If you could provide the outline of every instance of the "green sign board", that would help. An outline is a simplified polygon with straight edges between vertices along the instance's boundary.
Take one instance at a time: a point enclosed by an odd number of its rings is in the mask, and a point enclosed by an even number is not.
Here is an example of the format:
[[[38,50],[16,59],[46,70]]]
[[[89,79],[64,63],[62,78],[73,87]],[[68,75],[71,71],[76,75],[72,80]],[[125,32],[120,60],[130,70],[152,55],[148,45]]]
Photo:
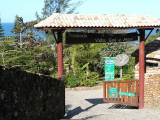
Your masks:
[[[114,79],[114,70],[115,62],[115,58],[105,58],[105,81],[113,81]]]
[[[129,96],[134,97],[135,95],[135,93],[123,92],[119,91],[119,95]]]
[[[118,88],[111,87],[109,87],[109,97],[116,98],[117,98],[117,92],[118,94],[117,89]],[[131,97],[135,97],[135,93],[123,92],[119,91],[119,95],[130,96]]]
[[[117,98],[117,88],[111,87],[109,87],[109,97]]]

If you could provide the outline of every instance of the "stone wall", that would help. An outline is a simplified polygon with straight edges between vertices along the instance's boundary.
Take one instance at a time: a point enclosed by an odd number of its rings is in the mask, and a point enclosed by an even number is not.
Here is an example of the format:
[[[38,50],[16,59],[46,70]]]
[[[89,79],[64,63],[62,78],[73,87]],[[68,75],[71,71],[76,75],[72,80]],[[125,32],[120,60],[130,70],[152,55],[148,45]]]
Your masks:
[[[160,67],[156,68],[152,68],[148,67],[147,66],[145,75],[144,88],[144,99],[145,105],[146,107],[150,107],[155,106],[153,107],[160,106]],[[139,65],[137,64],[135,71],[135,78],[138,79],[139,79]],[[160,63],[159,64],[160,66]]]
[[[52,78],[48,76],[39,75],[18,70],[14,68],[6,69],[4,70],[0,65],[0,120],[53,120],[61,118],[65,113],[65,88],[63,82],[54,78]]]
[[[144,86],[144,99],[145,105],[146,107],[150,107],[154,106],[155,107],[160,106],[160,61],[156,61],[152,60],[152,62],[154,62],[158,63],[158,67],[151,67],[147,66],[146,69],[145,77]],[[137,63],[135,67],[135,78],[138,79],[139,79],[139,63]]]
[[[146,66],[146,69],[145,74],[149,74],[152,75],[156,74],[160,74],[160,61],[156,61],[152,60],[152,64],[153,63],[157,63],[158,65],[158,67],[152,67]],[[135,66],[135,70],[134,71],[135,75],[135,79],[139,79],[139,64],[138,62]],[[145,60],[148,62],[149,61],[150,63],[151,60]],[[136,61],[138,61],[138,58],[136,58]]]
[[[157,107],[160,106],[160,74],[155,74],[153,75],[149,74],[145,74],[145,82],[144,95],[145,107],[149,107],[153,106]]]

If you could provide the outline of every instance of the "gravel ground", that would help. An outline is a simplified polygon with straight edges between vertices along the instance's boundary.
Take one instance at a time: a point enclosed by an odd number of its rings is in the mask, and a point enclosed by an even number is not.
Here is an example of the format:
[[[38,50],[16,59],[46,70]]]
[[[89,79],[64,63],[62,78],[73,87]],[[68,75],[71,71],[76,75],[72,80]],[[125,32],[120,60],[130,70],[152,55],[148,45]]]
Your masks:
[[[66,114],[64,119],[73,119],[92,120],[160,120],[160,109],[149,109],[145,108],[141,110],[138,109],[134,107],[124,106],[116,104],[108,103],[104,103],[103,100],[103,91],[101,86],[101,89],[91,90],[66,90]]]

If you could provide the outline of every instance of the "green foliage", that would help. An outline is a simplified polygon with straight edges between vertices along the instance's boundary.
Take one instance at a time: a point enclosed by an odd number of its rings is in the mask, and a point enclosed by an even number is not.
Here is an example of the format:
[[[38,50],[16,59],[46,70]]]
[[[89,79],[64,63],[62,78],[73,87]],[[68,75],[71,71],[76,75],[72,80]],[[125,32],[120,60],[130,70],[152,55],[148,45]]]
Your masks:
[[[125,54],[129,52],[131,53],[131,47],[130,43],[109,43],[107,44],[85,44],[73,45],[69,45],[64,47],[64,62],[67,67],[70,66],[72,67],[68,67],[73,69],[70,69],[70,74],[67,74],[65,78],[68,81],[70,82],[66,82],[66,85],[70,87],[77,86],[93,86],[96,82],[100,80],[99,78],[102,76],[104,76],[104,58],[102,57],[114,57],[119,54],[125,53]],[[123,74],[132,73],[133,73],[134,67],[134,59],[130,57],[130,61],[127,65],[123,66]],[[115,76],[118,77],[120,76],[120,67],[115,66]],[[77,73],[77,69],[76,71],[73,70],[77,68],[78,67],[82,68],[81,71],[82,71],[80,76],[78,73],[80,72]],[[83,76],[84,73],[85,78],[83,77],[81,77],[81,75]],[[129,77],[125,79],[130,79],[130,77]],[[78,76],[78,77],[75,76],[78,74]],[[95,77],[92,76],[96,75],[95,76]],[[94,72],[97,71],[99,72]],[[71,86],[70,84],[71,82]]]
[[[135,57],[130,57],[130,60],[128,66],[128,73],[133,73],[134,72],[135,62]]]
[[[120,77],[120,71],[121,67],[117,66],[115,66],[115,77]],[[129,71],[130,65],[125,65],[121,68],[123,69],[123,74],[127,74]],[[133,71],[133,68],[132,69]]]
[[[96,64],[100,61],[98,60],[101,59],[99,52],[102,48],[103,47],[105,47],[101,44],[82,44],[80,45],[74,45],[66,46],[64,50],[64,63],[70,65],[75,65],[75,64],[81,67],[85,65],[86,63],[90,63],[89,66],[93,66],[94,67],[98,65]]]
[[[16,15],[14,26],[13,30],[11,31],[16,34],[17,34],[18,37],[4,37],[0,43],[0,54],[1,52],[0,60],[0,64],[4,66],[5,67],[17,67],[23,70],[24,70],[36,73],[40,73],[48,75],[54,72],[56,72],[55,70],[57,65],[56,62],[56,58],[55,60],[54,54],[50,47],[48,47],[48,45],[47,41],[42,40],[39,36],[38,40],[37,38],[34,38],[38,36],[33,33],[33,27],[38,21],[38,20],[25,23],[23,22],[23,18]],[[23,33],[26,33],[27,30],[27,36],[22,36]]]
[[[64,45],[64,50],[63,48],[64,56],[64,69],[66,69],[65,76],[64,80],[67,87],[86,86],[94,86],[100,79],[100,77],[104,76],[104,62],[102,57],[114,57],[118,54],[124,53],[128,52],[130,47],[132,47],[127,43],[111,43],[107,44],[90,44],[68,45]],[[5,66],[6,67],[19,67],[20,69],[36,73],[40,73],[53,76],[53,77],[57,77],[57,63],[56,56],[57,58],[56,51],[56,44],[54,44],[54,51],[51,50],[50,47],[43,45],[38,41],[36,41],[33,34],[31,33],[27,33],[28,36],[26,36],[22,38],[22,42],[24,42],[31,41],[29,45],[25,45],[21,48],[20,48],[14,45],[18,43],[17,42],[14,38],[6,38],[2,41],[0,48],[0,53],[4,54],[0,57],[0,64]],[[134,65],[134,61],[131,57],[130,59],[130,63],[129,64],[124,66],[123,69],[123,74],[133,73]],[[32,32],[34,23],[36,22],[30,23],[24,23],[26,29],[28,29]],[[119,73],[120,67],[116,67],[115,75],[119,77]],[[123,79],[131,79],[133,75],[128,76],[123,75],[126,77]],[[50,39],[53,39],[53,36],[50,35]],[[32,37],[27,37],[30,36]]]
[[[120,75],[120,67],[119,66],[115,66],[115,70],[114,73],[115,77],[119,77]]]
[[[73,74],[72,70],[68,71],[70,72],[66,74],[64,80],[66,86],[69,87],[86,86],[93,86],[98,83],[99,79],[99,74],[96,72],[90,72],[88,76],[85,71],[83,71],[79,68],[77,69],[76,70],[76,74]]]
[[[121,54],[128,54],[129,50],[130,52],[131,45],[129,43],[125,43],[119,42],[121,43],[111,43],[103,44],[103,46],[99,52],[100,56],[99,63],[98,61],[97,67],[100,68],[99,70],[102,76],[104,76],[104,66],[105,64],[103,56],[104,57],[116,57],[116,55]],[[116,77],[119,76],[120,67],[115,66],[115,75]],[[126,66],[122,67],[125,68],[125,67]]]
[[[53,55],[53,51],[48,47],[46,46],[42,47],[38,47],[26,48],[28,47],[23,48],[19,48],[15,46],[12,46],[11,43],[10,39],[5,39],[0,43],[4,46],[0,46],[0,54],[1,52],[2,56],[0,56],[0,64],[6,67],[19,67],[20,69],[36,73],[40,73],[49,75],[52,71],[49,70],[51,67],[52,69],[54,64],[56,67],[56,61]]]
[[[82,66],[81,70],[84,70],[89,64],[89,62],[87,63],[86,64]]]
[[[54,63],[56,62],[54,56],[53,57],[53,52],[49,47],[45,46],[43,47],[35,47],[31,49],[32,48],[28,49],[31,50],[30,53],[32,56],[32,65],[34,65],[34,67],[30,67],[29,71],[36,72],[44,74],[50,74],[49,71],[50,68],[52,68],[53,64]]]
[[[75,12],[78,7],[79,6],[83,3],[80,1],[73,3],[73,1],[71,0],[44,0],[44,7],[42,9],[41,15],[37,14],[39,13],[37,11],[36,14],[35,13],[37,20],[43,20],[50,16],[54,13],[69,13],[67,14],[75,13]],[[51,31],[47,31],[44,33],[46,36],[47,39],[48,37],[49,44],[55,44],[56,42],[55,37],[54,39],[53,35]],[[55,46],[54,46],[55,48],[57,47]]]
[[[18,35],[18,34],[23,33],[25,32],[25,28],[23,20],[23,18],[18,16],[19,15],[16,15],[14,23],[14,28],[13,26],[12,32]]]
[[[68,71],[70,72],[66,74],[64,80],[65,85],[68,87],[75,87],[80,86],[80,81],[83,81],[85,78],[85,73],[79,69],[77,69],[75,74],[74,75],[72,70]]]
[[[110,57],[114,57],[119,54],[126,53],[130,47],[130,44],[125,42],[119,42],[121,43],[116,42],[118,43],[107,43],[105,48],[102,49],[101,54],[102,56],[107,57],[105,56]]]
[[[130,80],[134,79],[134,75],[135,77],[134,73],[130,73],[128,74],[123,74],[123,79],[126,80]]]
[[[48,34],[50,35],[47,35],[47,37],[49,44],[51,44],[56,43],[56,42],[52,34]]]
[[[36,15],[37,19],[44,19],[50,16],[54,13],[67,13],[69,14],[75,12],[75,11],[77,8],[81,3],[80,1],[75,3],[72,2],[72,0],[44,0],[44,8],[43,6],[42,10],[41,14],[42,12],[42,17],[39,16],[37,12],[36,11]]]
[[[91,87],[97,84],[95,83],[98,83],[99,79],[99,74],[96,72],[90,72],[87,76],[86,74],[86,79],[83,79],[80,83],[81,86],[89,86]]]
[[[160,32],[158,28],[155,35],[148,36],[150,37],[146,40],[145,44],[149,44],[147,43],[151,42],[159,37],[160,37]]]
[[[42,46],[40,47],[48,45],[47,41],[43,40],[42,39],[40,36],[35,33],[33,33],[34,27],[34,25],[38,23],[40,21],[38,20],[32,21],[24,23],[23,20],[23,18],[18,16],[19,15],[16,15],[15,22],[14,21],[14,26],[11,32],[16,34],[17,36],[15,37],[16,41],[16,46],[21,48],[25,47],[29,47]],[[23,35],[22,37],[22,34],[26,33],[26,36]]]
[[[14,26],[11,32],[15,34],[16,34],[18,39],[16,40],[20,43],[18,43],[21,49],[22,47],[22,34],[25,33],[26,29],[23,21],[23,18],[18,16],[19,15],[16,15],[14,23]]]
[[[148,43],[153,41],[154,40],[158,38],[158,34],[154,35],[152,35],[146,40],[145,44],[149,44]]]
[[[101,58],[99,52],[104,46],[101,44],[82,44],[80,45],[74,45],[66,46],[64,49],[64,62],[67,66],[67,67],[69,66],[71,72],[70,73],[72,74],[67,74],[65,78],[66,78],[67,82],[68,81],[66,85],[70,87],[81,86],[92,86],[96,84],[99,79],[99,73],[94,71],[98,71],[97,66],[98,63]],[[74,83],[74,82],[78,83],[75,85],[75,84],[73,86],[72,82]],[[78,68],[80,69],[75,69]]]
[[[0,20],[0,38],[4,37],[4,31],[3,27],[1,23],[1,17]]]
[[[27,30],[32,31],[34,30],[34,25],[38,23],[39,22],[41,21],[39,20],[34,20],[36,21],[32,21],[24,23],[24,27],[25,26]]]
[[[123,67],[123,79],[126,80],[134,79],[134,70],[135,62],[135,58],[134,57],[130,57],[129,63],[128,64],[123,66],[122,69]],[[115,67],[115,76],[118,77],[120,76],[120,67],[116,66]]]

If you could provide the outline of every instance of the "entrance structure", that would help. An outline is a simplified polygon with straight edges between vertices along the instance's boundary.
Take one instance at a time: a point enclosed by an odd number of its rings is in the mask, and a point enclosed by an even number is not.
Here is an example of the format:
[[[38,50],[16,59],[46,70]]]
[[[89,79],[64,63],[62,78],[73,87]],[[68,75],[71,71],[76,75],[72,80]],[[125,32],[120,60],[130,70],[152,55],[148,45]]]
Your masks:
[[[160,20],[154,17],[149,16],[145,15],[104,15],[106,14],[100,15],[96,15],[68,14],[62,14],[56,13],[44,20],[34,26],[37,29],[47,30],[51,30],[53,33],[57,32],[57,36],[56,41],[58,45],[58,78],[61,79],[63,75],[63,44],[62,35],[65,30],[73,29],[89,29],[93,30],[93,29],[97,30],[102,29],[100,30],[104,30],[131,29],[137,29],[139,32],[140,36],[140,40],[139,49],[140,47],[139,54],[139,105],[139,109],[142,109],[144,106],[144,82],[145,54],[145,40],[147,39],[154,28],[160,28]],[[145,31],[150,29],[150,33],[145,38]]]

